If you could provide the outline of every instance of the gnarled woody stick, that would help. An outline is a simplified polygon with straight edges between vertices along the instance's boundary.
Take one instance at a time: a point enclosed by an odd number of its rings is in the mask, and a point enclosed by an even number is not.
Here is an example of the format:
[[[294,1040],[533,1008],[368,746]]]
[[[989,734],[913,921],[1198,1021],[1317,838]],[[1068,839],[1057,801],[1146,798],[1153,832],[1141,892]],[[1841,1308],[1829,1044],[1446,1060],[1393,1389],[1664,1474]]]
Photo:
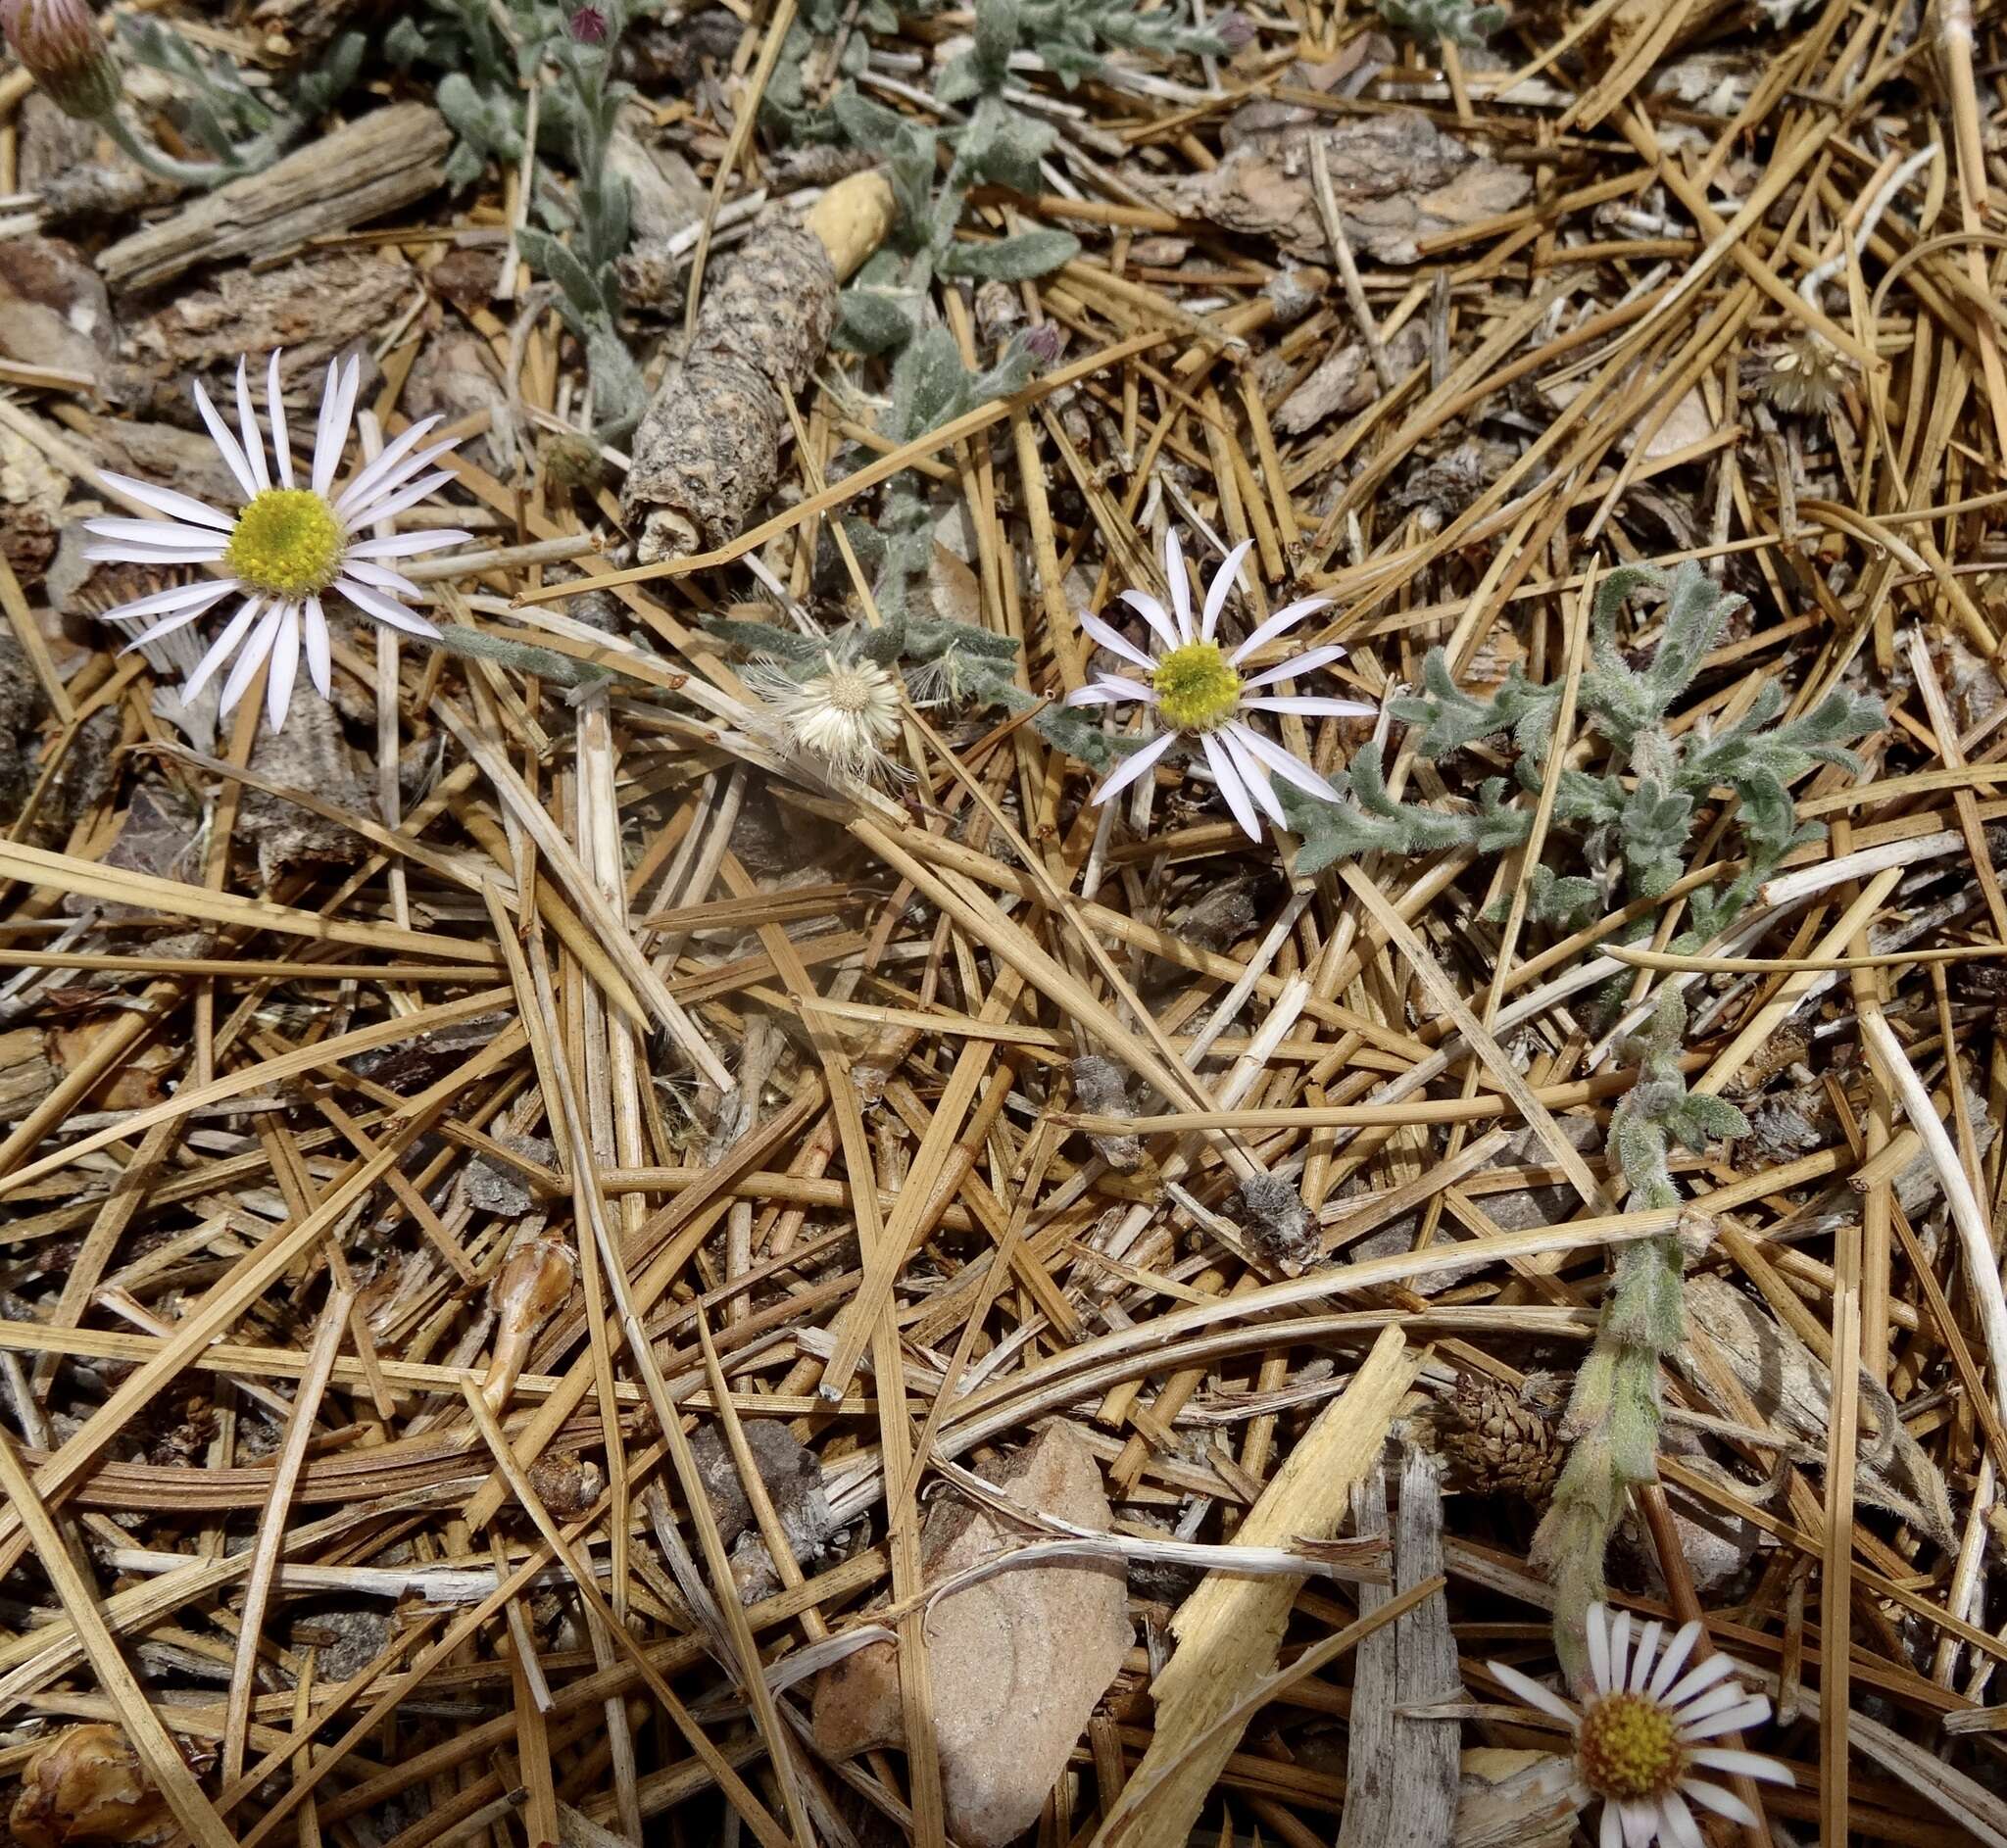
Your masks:
[[[829,189],[801,222],[781,219],[761,227],[723,268],[703,302],[689,353],[654,397],[636,432],[622,505],[645,563],[718,545],[734,537],[776,486],[789,398],[802,389],[819,361],[834,323],[838,286],[883,242],[895,214],[891,188],[882,174],[872,171],[853,175]]]

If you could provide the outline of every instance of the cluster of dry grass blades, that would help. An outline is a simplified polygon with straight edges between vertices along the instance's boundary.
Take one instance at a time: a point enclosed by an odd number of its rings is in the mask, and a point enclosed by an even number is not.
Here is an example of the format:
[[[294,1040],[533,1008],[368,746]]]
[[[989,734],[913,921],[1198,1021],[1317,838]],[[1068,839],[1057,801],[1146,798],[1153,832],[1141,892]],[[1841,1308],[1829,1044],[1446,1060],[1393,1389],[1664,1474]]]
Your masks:
[[[1686,983],[1689,1083],[1738,1102],[1752,1132],[1673,1163],[1699,1227],[1657,1484],[1637,1494],[1608,1565],[1624,1605],[1704,1624],[1779,1710],[1760,1743],[1793,1773],[1729,1839],[2007,1843],[2003,1608],[2007,1033],[2007,735],[2002,25],[1967,0],[1529,5],[1482,51],[1417,47],[1355,6],[1274,0],[1228,60],[1119,59],[1072,90],[1029,69],[1025,102],[1059,128],[1042,197],[976,191],[963,236],[1064,226],[1082,252],[1045,279],[932,296],[972,365],[1025,325],[1056,324],[1064,347],[1033,383],[902,446],[878,432],[884,368],[829,350],[787,405],[777,483],[734,537],[633,563],[614,456],[594,480],[572,436],[584,357],[513,265],[519,185],[441,191],[443,137],[398,125],[409,172],[364,208],[338,183],[247,231],[214,199],[43,222],[39,186],[79,149],[19,75],[0,73],[0,1789],[23,1844],[799,1843],[1564,1842],[1596,1820],[1486,1659],[1551,1672],[1550,1592],[1527,1558],[1614,1246],[1673,1217],[1625,1211],[1603,1133],[1634,1074],[1587,969],[1640,1000]],[[844,524],[912,468],[938,515],[928,608],[1020,641],[1023,688],[1060,700],[1093,672],[1078,614],[1153,586],[1167,522],[1204,559],[1251,539],[1238,623],[1318,591],[1344,692],[1382,701],[1441,644],[1464,688],[1581,675],[1594,581],[1617,562],[1698,559],[1747,600],[1674,722],[1721,728],[1774,681],[1799,712],[1842,683],[1885,700],[1864,776],[1821,766],[1793,792],[1824,832],[1768,881],[1732,955],[1671,951],[1687,893],[1733,873],[1731,798],[1702,813],[1689,882],[1565,934],[1526,915],[1551,787],[1526,845],[1293,871],[1289,837],[1251,844],[1179,756],[1115,804],[1021,712],[908,707],[894,788],[843,791],[777,748],[707,615],[832,623],[871,612]],[[482,549],[426,576],[436,615],[547,653],[441,652],[358,626],[337,632],[333,705],[300,691],[285,733],[174,705],[172,649],[126,655],[90,613],[135,586],[72,544],[101,466],[187,483],[186,380],[272,348],[371,356],[368,442],[436,408],[466,437],[440,513]],[[736,244],[822,177],[754,130],[794,0],[651,27],[699,47],[640,93],[671,265],[727,287]],[[1283,717],[1284,743],[1330,770],[1378,730],[1395,788],[1453,811],[1508,753],[1417,758],[1399,723]],[[901,110],[965,17],[932,13],[871,42],[862,87]],[[315,7],[200,21],[213,41],[275,59]],[[1265,1237],[1262,1176],[1301,1197],[1311,1248]]]

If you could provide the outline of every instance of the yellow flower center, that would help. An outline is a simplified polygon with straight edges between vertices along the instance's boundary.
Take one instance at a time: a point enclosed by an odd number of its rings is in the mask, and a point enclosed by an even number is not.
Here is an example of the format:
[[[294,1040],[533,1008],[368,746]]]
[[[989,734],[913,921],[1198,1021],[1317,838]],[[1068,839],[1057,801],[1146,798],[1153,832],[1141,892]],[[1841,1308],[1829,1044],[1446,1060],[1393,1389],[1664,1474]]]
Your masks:
[[[1661,1797],[1677,1787],[1686,1769],[1686,1753],[1677,1736],[1673,1717],[1665,1707],[1645,1694],[1622,1692],[1596,1700],[1587,1711],[1577,1735],[1577,1760],[1584,1779],[1596,1794],[1621,1801],[1641,1801]]]
[[[834,708],[846,714],[861,714],[871,711],[880,702],[879,684],[867,670],[832,664],[825,680],[827,700]]]
[[[1159,710],[1166,724],[1177,731],[1203,733],[1218,728],[1236,713],[1243,682],[1217,643],[1199,640],[1171,650],[1159,658],[1151,675],[1151,686],[1157,697]]]
[[[311,490],[268,488],[256,495],[240,513],[222,559],[228,572],[245,584],[272,596],[296,597],[328,589],[338,572],[344,542],[343,526],[326,500]]]

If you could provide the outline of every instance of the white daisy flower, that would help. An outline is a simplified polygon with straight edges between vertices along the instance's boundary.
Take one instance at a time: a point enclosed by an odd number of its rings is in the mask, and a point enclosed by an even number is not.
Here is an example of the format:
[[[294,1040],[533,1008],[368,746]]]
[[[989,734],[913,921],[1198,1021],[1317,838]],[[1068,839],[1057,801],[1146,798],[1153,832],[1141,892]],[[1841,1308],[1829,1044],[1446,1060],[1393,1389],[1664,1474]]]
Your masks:
[[[1487,1664],[1493,1676],[1528,1704],[1569,1725],[1574,1733],[1576,1771],[1584,1786],[1603,1800],[1599,1848],[1648,1848],[1655,1842],[1704,1848],[1692,1805],[1748,1825],[1759,1820],[1734,1791],[1695,1775],[1704,1770],[1790,1785],[1791,1773],[1776,1759],[1708,1743],[1722,1735],[1763,1723],[1770,1715],[1770,1702],[1734,1679],[1734,1662],[1717,1653],[1683,1674],[1703,1626],[1694,1621],[1681,1628],[1660,1651],[1663,1624],[1646,1623],[1632,1649],[1630,1613],[1611,1614],[1600,1604],[1591,1607],[1586,1624],[1592,1692],[1579,1709],[1525,1674],[1496,1662]]]
[[[1345,656],[1343,646],[1319,647],[1246,678],[1238,669],[1247,657],[1333,600],[1314,596],[1278,609],[1230,653],[1214,639],[1218,620],[1251,542],[1243,542],[1230,553],[1208,586],[1196,627],[1178,533],[1172,528],[1166,536],[1164,562],[1176,614],[1152,597],[1132,589],[1122,596],[1149,626],[1160,648],[1148,655],[1097,615],[1082,615],[1082,628],[1099,645],[1146,671],[1148,681],[1106,673],[1068,696],[1068,705],[1139,703],[1151,706],[1162,729],[1159,736],[1126,758],[1092,798],[1101,804],[1150,770],[1179,737],[1195,739],[1237,822],[1251,839],[1260,839],[1257,805],[1282,829],[1289,825],[1270,782],[1271,773],[1329,802],[1341,800],[1330,782],[1248,724],[1244,715],[1255,711],[1321,716],[1372,715],[1378,708],[1367,703],[1337,698],[1260,694],[1258,690],[1280,680],[1300,677]]]
[[[782,751],[812,756],[843,778],[868,780],[890,768],[886,749],[900,731],[901,684],[889,670],[867,659],[842,659],[830,651],[823,670],[806,679],[796,679],[779,665],[757,665],[746,674],[747,685],[760,696],[764,708],[755,716],[759,729]]]
[[[417,447],[440,419],[432,415],[411,425],[335,492],[335,478],[348,441],[360,380],[360,360],[328,365],[307,482],[296,482],[275,351],[269,358],[266,395],[271,446],[268,453],[241,359],[236,374],[236,430],[218,413],[200,382],[193,387],[195,404],[243,498],[234,511],[220,511],[189,495],[107,471],[100,479],[165,518],[99,517],[83,524],[101,542],[85,548],[85,559],[149,566],[199,564],[213,568],[210,578],[153,593],[104,612],[106,620],[157,617],[133,647],[191,623],[229,597],[243,599],[181,689],[187,703],[234,654],[219,708],[229,712],[269,658],[268,714],[274,729],[284,723],[304,639],[310,678],[322,699],[330,695],[330,644],[322,599],[335,592],[375,621],[412,634],[436,638],[438,630],[398,599],[418,596],[416,587],[385,563],[465,542],[469,533],[446,529],[369,538],[370,527],[413,507],[452,478],[449,470],[426,471],[458,439]]]

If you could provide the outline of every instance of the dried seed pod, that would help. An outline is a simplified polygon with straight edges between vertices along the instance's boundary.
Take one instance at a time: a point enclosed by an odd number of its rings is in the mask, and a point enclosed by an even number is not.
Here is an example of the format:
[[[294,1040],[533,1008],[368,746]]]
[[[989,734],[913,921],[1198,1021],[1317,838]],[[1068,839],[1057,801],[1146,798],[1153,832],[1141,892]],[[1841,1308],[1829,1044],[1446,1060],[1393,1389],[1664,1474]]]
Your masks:
[[[568,1242],[556,1232],[546,1232],[521,1241],[509,1256],[492,1288],[492,1300],[497,1319],[494,1354],[481,1391],[491,1406],[499,1410],[508,1400],[538,1330],[567,1298],[575,1279],[577,1260]]]
[[[538,1496],[553,1517],[562,1522],[575,1521],[590,1510],[606,1487],[606,1475],[598,1464],[573,1454],[546,1454],[537,1458],[528,1471],[529,1480]]]
[[[167,1804],[122,1729],[111,1724],[74,1725],[51,1736],[25,1764],[19,1792],[9,1816],[9,1829],[20,1848],[70,1848],[73,1844],[136,1844],[164,1835],[172,1824]]]
[[[1481,1492],[1511,1491],[1538,1507],[1545,1506],[1563,1458],[1563,1447],[1554,1420],[1494,1381],[1463,1374],[1451,1394],[1438,1407],[1436,1426],[1439,1448],[1456,1467],[1465,1487]]]
[[[1808,333],[1790,340],[1771,361],[1768,369],[1759,382],[1759,389],[1777,409],[1791,413],[1826,413],[1836,407],[1847,380],[1846,365],[1839,353],[1819,335]]]

